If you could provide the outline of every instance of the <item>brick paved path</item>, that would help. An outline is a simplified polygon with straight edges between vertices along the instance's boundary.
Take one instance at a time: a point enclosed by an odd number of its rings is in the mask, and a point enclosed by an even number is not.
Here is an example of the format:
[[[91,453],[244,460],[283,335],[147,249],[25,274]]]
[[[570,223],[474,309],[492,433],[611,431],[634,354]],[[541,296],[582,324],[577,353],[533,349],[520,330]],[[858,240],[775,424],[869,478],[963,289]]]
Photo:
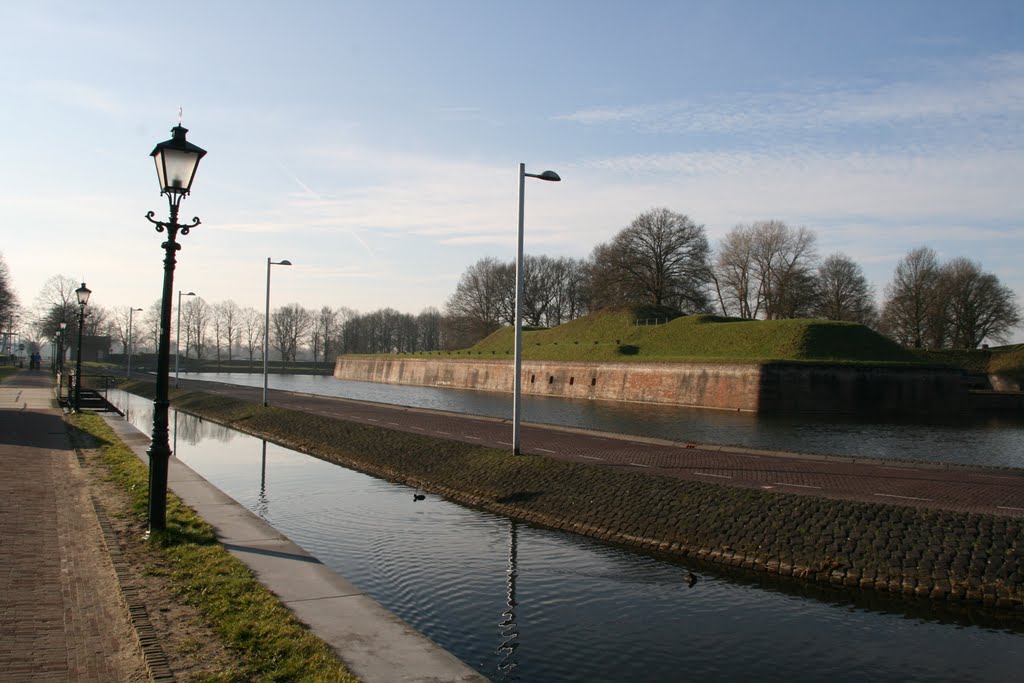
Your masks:
[[[61,412],[54,404],[51,377],[44,371],[23,371],[0,383],[0,681],[79,681],[100,682],[149,680],[144,661],[128,618],[88,492],[87,483],[69,442]]]
[[[737,448],[724,448],[524,423],[521,431],[523,451],[555,458],[712,483],[815,496],[1020,517],[1024,517],[1024,470],[973,467],[775,453]],[[511,448],[511,421],[280,391],[270,391],[270,404],[378,426],[502,448]],[[180,386],[262,403],[262,389],[206,381],[181,379]]]

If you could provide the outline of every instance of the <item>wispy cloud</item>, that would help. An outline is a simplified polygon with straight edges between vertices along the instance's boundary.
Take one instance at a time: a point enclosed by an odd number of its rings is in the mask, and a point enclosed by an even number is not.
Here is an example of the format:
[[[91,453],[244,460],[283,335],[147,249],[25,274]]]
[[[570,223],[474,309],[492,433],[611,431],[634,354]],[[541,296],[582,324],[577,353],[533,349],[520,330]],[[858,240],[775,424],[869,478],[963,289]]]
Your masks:
[[[754,131],[815,130],[861,126],[933,124],[936,119],[954,124],[968,120],[977,127],[979,117],[1001,120],[1024,113],[1024,53],[1008,53],[964,64],[935,66],[917,79],[889,83],[877,81],[852,87],[848,84],[795,86],[772,93],[737,92],[706,97],[698,101],[689,100],[621,106],[595,106],[560,115],[555,119],[593,126],[622,126],[662,133],[737,133]]]

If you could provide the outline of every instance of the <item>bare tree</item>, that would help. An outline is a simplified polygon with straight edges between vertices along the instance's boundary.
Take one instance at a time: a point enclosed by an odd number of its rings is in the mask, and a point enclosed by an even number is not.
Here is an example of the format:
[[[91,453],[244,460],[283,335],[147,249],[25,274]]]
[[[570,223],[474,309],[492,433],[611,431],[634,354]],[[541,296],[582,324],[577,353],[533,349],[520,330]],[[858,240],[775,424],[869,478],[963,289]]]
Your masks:
[[[308,310],[296,303],[292,303],[277,309],[271,314],[271,337],[272,345],[279,350],[282,360],[282,364],[289,361],[295,362],[298,351],[308,335],[312,322],[313,317]]]
[[[188,297],[187,301],[182,307],[182,319],[185,330],[185,343],[184,354],[187,359],[189,355],[189,349],[195,349],[197,360],[202,360],[208,331],[212,316],[212,309],[201,296]]]
[[[240,332],[239,337],[243,349],[248,355],[250,370],[253,365],[255,352],[258,348],[262,351],[264,339],[265,314],[258,311],[251,307],[242,308],[239,315],[240,323]]]
[[[983,272],[980,265],[965,258],[959,257],[953,259],[942,267],[941,274],[943,301],[951,331],[950,340],[953,348],[974,349],[987,339],[998,342],[1005,342],[1014,328],[1021,323],[1021,311],[1014,301],[1014,293],[1010,288],[1003,286],[994,274]]]
[[[53,275],[44,284],[34,303],[35,315],[41,322],[43,331],[49,336],[56,333],[62,321],[70,328],[76,328],[79,308],[75,291],[81,284],[79,280],[66,275]]]
[[[234,348],[237,342],[240,312],[241,310],[237,303],[230,299],[212,306],[217,363],[221,363],[221,349],[225,349],[228,362],[232,360]]]
[[[160,327],[162,304],[161,300],[157,299],[146,310],[142,318],[142,323],[144,332],[140,331],[138,336],[139,344],[155,353],[159,347]]]
[[[755,253],[755,238],[753,226],[738,225],[723,237],[718,249],[714,274],[714,283],[718,300],[723,315],[733,315],[746,319],[756,319],[761,311],[761,288],[754,259]]]
[[[87,305],[85,310],[86,314],[84,330],[84,334],[88,336],[116,336],[117,333],[111,334],[111,325],[112,321],[109,311],[102,306],[91,303]]]
[[[555,289],[553,301],[547,312],[546,326],[553,327],[580,317],[588,310],[586,274],[586,263],[584,259],[564,258],[556,259],[554,264],[555,276]]]
[[[443,339],[442,328],[442,314],[435,308],[429,307],[416,316],[416,325],[418,338],[416,350],[429,351],[438,350],[442,348]]]
[[[328,362],[329,355],[336,343],[339,333],[339,323],[340,311],[325,305],[315,314],[310,334],[311,349],[315,366],[321,356],[324,362]]]
[[[881,327],[884,332],[906,347],[918,348],[929,346],[943,347],[945,334],[942,330],[944,315],[940,310],[940,267],[936,253],[930,247],[922,246],[912,250],[898,263],[892,281],[885,287],[885,298],[881,318]]]
[[[129,317],[134,315],[130,307],[113,307],[111,314],[111,318],[108,327],[112,336],[116,341],[124,350],[127,354],[129,329],[129,322],[134,328],[134,319]]]
[[[592,274],[598,284],[605,279],[610,287],[607,291],[624,300],[609,303],[646,303],[668,306],[685,311],[705,311],[708,306],[708,285],[711,279],[709,263],[709,248],[703,226],[697,225],[686,215],[673,212],[665,208],[656,208],[641,214],[626,228],[622,230],[606,245],[594,249]]]
[[[528,255],[524,257],[523,282],[523,318],[526,325],[537,327],[546,325],[553,311],[559,287],[559,273],[556,260],[544,255],[539,256]],[[515,283],[513,278],[512,287],[512,320],[514,324]]]
[[[818,317],[834,320],[858,322],[872,327],[877,326],[878,313],[874,301],[874,293],[860,266],[843,253],[828,256],[817,270],[816,281],[816,300],[813,313]]]
[[[461,276],[455,291],[446,303],[445,312],[448,317],[462,322],[468,336],[478,340],[500,327],[503,321],[507,319],[507,305],[508,289],[502,269],[508,267],[496,259],[490,257],[479,260],[469,267]]]
[[[7,320],[13,313],[18,304],[17,296],[11,284],[9,270],[1,252],[0,252],[0,320]],[[46,330],[44,336],[49,336],[56,330]]]
[[[794,229],[779,221],[765,221],[752,224],[754,274],[759,283],[760,306],[766,320],[808,316],[814,301],[813,274],[816,258],[814,233],[802,227]]]

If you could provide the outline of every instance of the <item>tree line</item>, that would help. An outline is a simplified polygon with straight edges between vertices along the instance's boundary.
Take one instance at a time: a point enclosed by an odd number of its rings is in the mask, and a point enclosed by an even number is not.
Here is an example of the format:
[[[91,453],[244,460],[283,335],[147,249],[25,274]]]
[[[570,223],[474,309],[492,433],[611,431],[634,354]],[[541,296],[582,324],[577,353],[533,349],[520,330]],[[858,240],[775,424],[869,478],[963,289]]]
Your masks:
[[[645,211],[583,259],[526,254],[523,265],[523,314],[526,327],[553,327],[608,306],[648,304],[670,307],[685,314],[712,313],[744,319],[816,318],[859,322],[882,332],[907,347],[974,349],[985,341],[1005,342],[1023,318],[1012,291],[976,262],[957,256],[943,263],[931,247],[916,247],[901,259],[885,288],[881,308],[861,266],[843,253],[819,255],[814,231],[772,220],[736,225],[712,249],[703,225],[665,207]],[[304,359],[326,364],[342,353],[398,353],[463,348],[515,320],[516,263],[485,256],[465,269],[442,311],[431,307],[415,315],[387,308],[363,314],[345,306],[308,309],[295,302],[271,311],[269,357],[286,363]],[[227,300],[213,304],[195,296],[182,300],[179,351],[183,356],[221,362],[243,359],[252,364],[263,359],[265,312]],[[123,307],[109,310],[90,300],[85,335],[110,335],[116,345],[126,348],[130,319],[134,328],[134,349],[139,352],[155,352],[159,338],[160,301],[139,312]],[[77,279],[57,274],[48,280],[34,303],[34,314],[20,326],[31,334],[34,348],[55,337],[62,321],[75,332],[78,320]],[[0,320],[19,308],[0,254]],[[176,336],[178,310],[174,313],[171,333]]]
[[[335,355],[342,353],[395,353],[440,349],[444,344],[442,315],[436,308],[428,308],[416,316],[388,308],[364,314],[347,307],[308,309],[296,302],[272,309],[269,319],[269,360],[287,363],[309,359],[315,364],[331,364]],[[198,296],[182,298],[181,310],[172,312],[171,337],[182,357],[218,362],[243,360],[252,365],[262,362],[267,312],[237,305],[233,300],[211,303]],[[159,342],[161,302],[156,300],[144,311],[132,311],[127,307],[104,308],[94,297],[87,306],[83,334],[87,336],[110,336],[115,348],[127,349],[130,325],[134,353],[155,353]],[[35,302],[35,314],[30,324],[21,328],[32,336],[34,348],[41,348],[47,339],[55,339],[62,322],[66,324],[70,345],[77,331],[79,309],[75,292],[80,283],[67,275],[55,275],[48,279]]]
[[[586,259],[554,259],[544,256],[524,256],[524,325],[552,326],[608,306],[646,304],[667,306],[685,314],[712,313],[744,319],[818,318],[862,323],[914,348],[975,348],[985,340],[1004,342],[1022,319],[1012,291],[979,264],[959,256],[941,265],[934,251],[926,246],[914,249],[901,260],[885,290],[881,309],[876,305],[875,294],[860,265],[841,252],[820,256],[814,231],[772,220],[737,225],[712,249],[704,228],[686,215],[660,207],[641,214],[607,242],[596,245]],[[445,317],[459,346],[469,345],[498,328],[514,323],[515,263],[484,257],[465,270],[445,307]]]

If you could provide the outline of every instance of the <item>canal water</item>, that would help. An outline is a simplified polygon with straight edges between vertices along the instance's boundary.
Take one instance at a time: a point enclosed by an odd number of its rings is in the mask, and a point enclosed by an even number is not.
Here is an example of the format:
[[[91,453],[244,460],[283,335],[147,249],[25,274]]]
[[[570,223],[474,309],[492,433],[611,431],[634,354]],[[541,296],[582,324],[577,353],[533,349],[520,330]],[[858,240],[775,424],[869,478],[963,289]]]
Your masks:
[[[682,441],[814,453],[1024,468],[1024,420],[1001,417],[964,420],[884,420],[849,416],[768,415],[661,405],[595,401],[523,395],[523,420]],[[511,396],[497,393],[340,380],[327,376],[303,375],[269,375],[270,388],[275,389],[511,419]],[[263,375],[247,373],[191,373],[183,377],[262,387]]]
[[[172,435],[176,457],[468,664],[495,681],[668,681],[695,680],[880,681],[1017,681],[1024,658],[1024,631],[972,616],[936,612],[932,603],[905,603],[869,593],[816,587],[667,561],[570,534],[540,529],[449,503],[432,495],[414,502],[412,489],[376,479],[172,410]],[[152,402],[115,390],[110,396],[138,429],[149,432],[152,422]]]

